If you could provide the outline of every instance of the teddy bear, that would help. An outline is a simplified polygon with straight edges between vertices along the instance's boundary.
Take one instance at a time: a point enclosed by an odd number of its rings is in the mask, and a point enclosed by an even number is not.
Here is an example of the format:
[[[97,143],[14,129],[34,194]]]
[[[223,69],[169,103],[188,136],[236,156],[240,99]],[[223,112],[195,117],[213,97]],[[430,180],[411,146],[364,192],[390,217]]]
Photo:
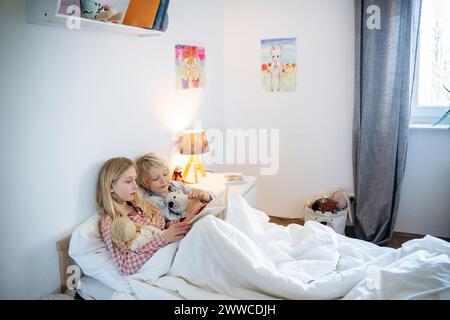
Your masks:
[[[174,191],[176,192],[169,192],[165,199],[168,206],[171,211],[179,214],[184,212],[188,206],[189,202],[188,196],[179,191]]]
[[[127,217],[124,216],[114,219],[111,224],[111,239],[116,245],[120,247],[124,247],[129,250],[134,251],[144,246],[157,234],[161,232],[161,230],[153,226],[149,225],[142,226],[138,224],[136,224]]]
[[[122,13],[117,11],[114,7],[109,4],[103,4],[99,2],[92,0],[81,0],[81,16],[89,19],[102,21],[106,21],[114,23],[120,23],[122,17]]]
[[[180,191],[169,192],[165,199],[165,200],[169,208],[173,213],[182,214],[185,212],[188,214],[196,214],[202,210],[206,205],[206,204],[199,199],[189,199],[188,196]]]
[[[184,183],[185,182],[183,177],[182,174],[182,168],[180,166],[176,166],[173,172],[172,176],[172,180]]]

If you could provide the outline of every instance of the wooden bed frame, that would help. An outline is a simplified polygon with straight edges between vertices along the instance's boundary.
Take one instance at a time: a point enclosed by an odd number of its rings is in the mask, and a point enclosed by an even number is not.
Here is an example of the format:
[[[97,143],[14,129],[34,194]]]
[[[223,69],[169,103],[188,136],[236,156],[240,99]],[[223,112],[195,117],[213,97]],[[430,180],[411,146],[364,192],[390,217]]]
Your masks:
[[[71,236],[70,235],[56,242],[56,247],[58,252],[59,262],[60,281],[60,285],[61,293],[65,293],[67,290],[67,280],[71,274],[67,273],[67,269],[70,265],[74,265],[75,263],[70,257],[68,253]]]

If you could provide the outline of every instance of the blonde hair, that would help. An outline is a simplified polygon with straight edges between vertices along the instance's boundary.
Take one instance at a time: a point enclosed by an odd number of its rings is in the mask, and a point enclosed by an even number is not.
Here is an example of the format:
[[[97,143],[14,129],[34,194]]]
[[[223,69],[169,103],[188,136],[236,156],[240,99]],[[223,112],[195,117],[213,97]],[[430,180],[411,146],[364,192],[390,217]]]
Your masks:
[[[170,173],[170,169],[168,163],[161,157],[155,153],[149,153],[140,157],[136,160],[137,174],[138,177],[137,180],[139,186],[149,191],[150,190],[151,173],[152,169],[167,169]]]
[[[96,193],[96,199],[98,211],[100,215],[108,214],[114,221],[117,217],[127,216],[127,211],[125,213],[111,192],[112,185],[120,178],[123,173],[131,167],[133,167],[137,170],[135,163],[130,159],[122,157],[110,159],[103,165],[99,173],[97,182]],[[140,209],[156,224],[161,220],[162,216],[160,213],[158,208],[151,202],[140,198],[138,193],[136,193],[133,205]]]
[[[117,218],[112,221],[111,226],[110,233],[111,239],[117,246],[122,247],[129,247],[130,243],[134,240],[137,234],[138,230],[137,226],[127,217],[123,216]]]

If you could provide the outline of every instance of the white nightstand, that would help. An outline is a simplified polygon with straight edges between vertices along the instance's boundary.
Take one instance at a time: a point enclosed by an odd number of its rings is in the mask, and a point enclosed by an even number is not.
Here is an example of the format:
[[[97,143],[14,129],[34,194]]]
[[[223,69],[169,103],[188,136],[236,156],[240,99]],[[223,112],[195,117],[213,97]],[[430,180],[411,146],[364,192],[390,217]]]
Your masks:
[[[257,208],[257,177],[251,176],[245,176],[245,182],[240,183],[236,184],[226,184],[225,182],[224,175],[227,173],[214,173],[206,172],[206,177],[199,177],[199,184],[190,184],[188,185],[199,189],[212,191],[213,193],[218,194],[225,188],[228,186],[229,188],[228,193],[240,193],[247,201],[252,207]]]

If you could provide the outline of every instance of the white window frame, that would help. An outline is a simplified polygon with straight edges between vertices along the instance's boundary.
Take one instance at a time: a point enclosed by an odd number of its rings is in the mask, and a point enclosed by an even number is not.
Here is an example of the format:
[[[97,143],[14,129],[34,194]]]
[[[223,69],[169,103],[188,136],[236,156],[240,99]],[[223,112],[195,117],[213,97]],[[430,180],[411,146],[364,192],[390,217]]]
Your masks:
[[[419,33],[417,53],[417,58],[415,66],[415,78],[414,82],[412,102],[411,109],[411,124],[421,124],[432,125],[436,123],[448,109],[450,105],[438,106],[428,106],[424,105],[420,106],[418,104],[419,81],[420,75],[420,35]],[[450,125],[450,116],[444,121],[440,124],[446,125]],[[442,90],[446,90],[443,87]]]
[[[448,110],[449,106],[438,106],[440,107],[432,106],[418,106],[419,78],[420,74],[419,73],[420,53],[418,52],[417,60],[415,68],[415,78],[413,92],[411,111],[411,124],[430,124],[432,125],[438,121],[444,113]],[[450,116],[444,121],[440,124],[450,124]],[[443,87],[442,90],[446,90]]]

